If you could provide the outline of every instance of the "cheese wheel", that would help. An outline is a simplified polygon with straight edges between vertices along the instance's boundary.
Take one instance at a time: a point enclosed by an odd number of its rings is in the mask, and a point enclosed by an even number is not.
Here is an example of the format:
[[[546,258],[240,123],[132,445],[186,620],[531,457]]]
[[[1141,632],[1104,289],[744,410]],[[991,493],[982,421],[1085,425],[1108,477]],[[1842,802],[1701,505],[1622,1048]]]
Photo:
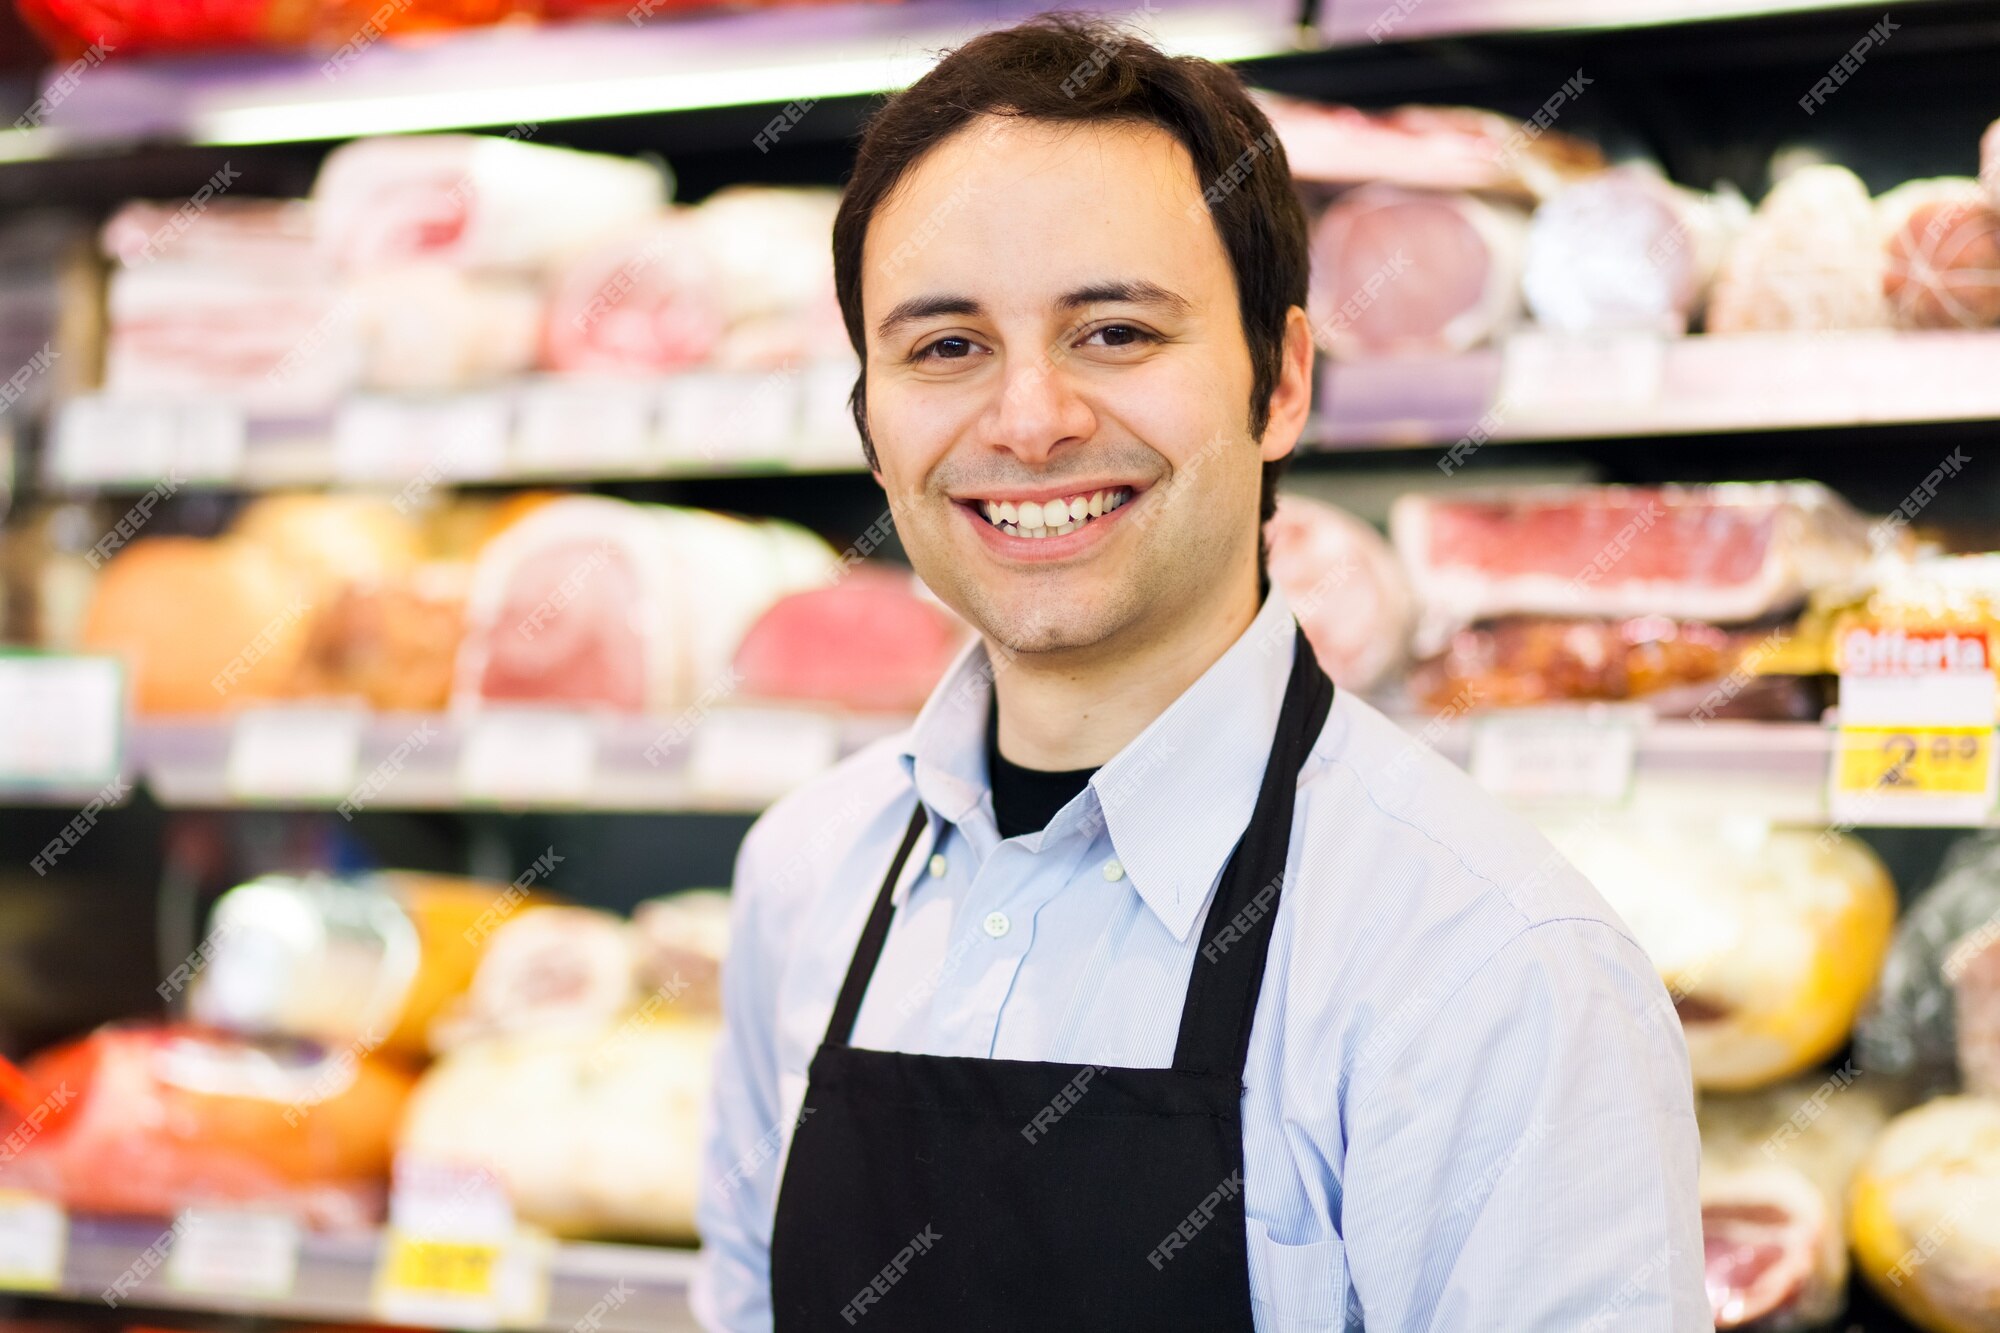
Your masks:
[[[1882,1297],[1928,1333],[2000,1333],[2000,1103],[1977,1097],[1945,1097],[1908,1112],[1893,1120],[1860,1168],[1851,1193],[1849,1233],[1859,1269]]]

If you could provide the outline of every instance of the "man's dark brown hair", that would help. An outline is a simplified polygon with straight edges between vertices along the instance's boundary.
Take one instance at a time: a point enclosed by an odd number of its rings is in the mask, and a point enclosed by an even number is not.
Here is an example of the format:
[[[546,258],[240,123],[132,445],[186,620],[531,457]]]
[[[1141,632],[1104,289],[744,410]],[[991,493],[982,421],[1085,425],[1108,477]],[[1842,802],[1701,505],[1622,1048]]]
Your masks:
[[[1306,304],[1309,265],[1305,217],[1277,136],[1236,73],[1211,61],[1190,57],[1172,57],[1104,20],[1057,12],[979,36],[952,51],[911,87],[893,97],[870,119],[832,229],[837,294],[851,343],[866,363],[861,287],[863,242],[874,212],[925,153],[984,113],[1051,122],[1125,121],[1157,125],[1185,146],[1234,273],[1241,319],[1254,371],[1248,425],[1253,438],[1262,438],[1279,372],[1288,309]],[[871,469],[877,462],[866,419],[864,370],[849,399]],[[1263,467],[1261,520],[1272,515],[1282,458]]]

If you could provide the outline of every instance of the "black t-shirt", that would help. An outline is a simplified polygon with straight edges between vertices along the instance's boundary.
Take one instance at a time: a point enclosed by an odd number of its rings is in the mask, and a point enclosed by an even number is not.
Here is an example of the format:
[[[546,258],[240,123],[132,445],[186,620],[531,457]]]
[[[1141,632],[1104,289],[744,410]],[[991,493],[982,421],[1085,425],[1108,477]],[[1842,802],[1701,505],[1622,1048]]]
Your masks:
[[[997,826],[1003,839],[1041,830],[1087,783],[1097,768],[1057,771],[1026,768],[1007,760],[1000,754],[997,741],[997,701],[990,704],[986,735],[986,753]]]

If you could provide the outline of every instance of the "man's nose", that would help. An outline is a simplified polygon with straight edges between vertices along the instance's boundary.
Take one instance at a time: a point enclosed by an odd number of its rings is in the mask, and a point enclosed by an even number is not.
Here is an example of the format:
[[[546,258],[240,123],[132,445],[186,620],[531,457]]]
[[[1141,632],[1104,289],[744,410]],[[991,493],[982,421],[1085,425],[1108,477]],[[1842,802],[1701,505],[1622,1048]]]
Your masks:
[[[1041,350],[1032,356],[1010,359],[1000,380],[996,397],[987,412],[987,442],[1015,454],[1024,463],[1039,465],[1062,443],[1088,439],[1095,431],[1095,413],[1079,390],[1060,347]]]

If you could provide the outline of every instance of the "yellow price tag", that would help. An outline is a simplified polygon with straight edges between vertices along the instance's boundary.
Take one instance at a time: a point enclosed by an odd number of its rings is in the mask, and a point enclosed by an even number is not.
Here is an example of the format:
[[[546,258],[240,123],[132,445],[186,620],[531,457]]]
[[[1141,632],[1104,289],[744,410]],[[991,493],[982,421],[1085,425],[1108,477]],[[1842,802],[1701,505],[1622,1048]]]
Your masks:
[[[384,1276],[385,1284],[397,1292],[410,1295],[482,1298],[493,1296],[501,1246],[490,1243],[429,1239],[392,1232],[389,1238],[390,1250]]]
[[[1990,790],[1994,733],[1992,727],[1956,726],[1905,728],[1874,726],[1848,726],[1840,729],[1835,788],[1841,794],[1891,795],[1923,793],[1959,796],[1981,796]]]

